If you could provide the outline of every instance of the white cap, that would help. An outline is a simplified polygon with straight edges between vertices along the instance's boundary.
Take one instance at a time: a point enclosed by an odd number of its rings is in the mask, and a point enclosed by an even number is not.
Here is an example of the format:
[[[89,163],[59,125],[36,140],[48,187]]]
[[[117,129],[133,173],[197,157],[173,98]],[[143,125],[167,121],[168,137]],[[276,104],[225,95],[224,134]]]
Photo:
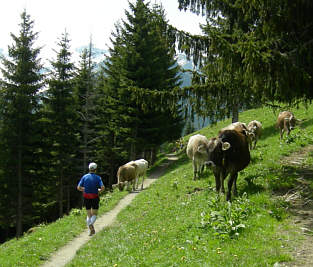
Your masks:
[[[89,164],[89,170],[96,170],[97,168],[97,164],[93,162]]]

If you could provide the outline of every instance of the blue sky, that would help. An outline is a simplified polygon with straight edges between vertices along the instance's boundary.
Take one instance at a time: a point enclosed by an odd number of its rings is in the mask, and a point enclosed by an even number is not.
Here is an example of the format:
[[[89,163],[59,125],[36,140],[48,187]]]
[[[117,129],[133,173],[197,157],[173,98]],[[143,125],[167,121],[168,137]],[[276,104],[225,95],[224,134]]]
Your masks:
[[[24,8],[34,21],[34,31],[39,32],[39,36],[36,45],[42,47],[41,57],[45,60],[53,58],[55,54],[52,50],[57,48],[56,44],[58,39],[65,30],[68,32],[71,40],[71,48],[75,57],[75,52],[78,48],[88,45],[91,36],[95,47],[99,49],[107,49],[111,33],[114,29],[114,24],[119,20],[124,17],[124,12],[128,7],[128,0],[23,0],[0,1],[1,10],[0,23],[0,34],[1,38],[0,47],[0,53],[7,54],[7,46],[12,43],[11,33],[18,35],[20,16]],[[151,3],[159,3],[161,2],[166,11],[169,22],[179,29],[197,34],[201,33],[199,22],[204,23],[204,19],[189,12],[178,11],[178,0],[150,0]]]

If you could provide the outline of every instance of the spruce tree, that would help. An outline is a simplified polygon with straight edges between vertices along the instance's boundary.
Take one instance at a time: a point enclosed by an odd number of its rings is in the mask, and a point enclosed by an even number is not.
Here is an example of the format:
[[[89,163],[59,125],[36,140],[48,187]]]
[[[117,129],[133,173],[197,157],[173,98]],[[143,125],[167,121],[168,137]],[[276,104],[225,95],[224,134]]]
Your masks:
[[[141,0],[137,0],[135,4],[129,4],[130,10],[125,12],[127,20],[116,26],[113,43],[105,70],[107,76],[107,91],[115,102],[116,110],[124,120],[122,124],[124,128],[123,133],[128,135],[125,144],[129,144],[128,150],[128,159],[133,159],[147,153],[153,155],[148,159],[153,161],[156,149],[165,141],[179,137],[182,129],[181,119],[179,115],[179,109],[176,103],[170,106],[166,105],[161,98],[162,92],[170,92],[179,85],[179,67],[174,57],[174,52],[173,45],[166,35],[166,24],[164,12],[161,7],[156,6],[152,9]]]
[[[56,51],[56,59],[50,61],[52,67],[49,80],[48,78],[48,88],[46,92],[46,98],[45,100],[47,116],[50,125],[47,130],[49,133],[51,149],[50,152],[50,165],[53,170],[52,177],[56,182],[57,188],[56,186],[57,192],[54,192],[59,208],[59,217],[62,217],[64,213],[65,193],[69,196],[71,188],[73,188],[73,180],[74,158],[76,153],[77,143],[76,130],[75,126],[76,116],[73,92],[73,80],[74,65],[71,60],[70,43],[68,33],[65,31],[59,40],[58,45],[59,50]]]
[[[89,47],[82,50],[80,57],[79,66],[76,73],[74,81],[74,90],[76,101],[76,111],[78,114],[78,120],[76,124],[77,129],[80,134],[80,144],[79,163],[81,167],[79,172],[84,173],[88,171],[88,162],[94,160],[95,154],[95,140],[96,136],[95,127],[95,118],[96,116],[95,111],[96,107],[95,106],[96,94],[95,90],[96,76],[96,65],[93,59],[93,46],[91,40],[89,46]]]
[[[34,169],[34,162],[36,162],[36,153],[39,148],[40,135],[38,124],[38,114],[40,103],[39,91],[42,87],[43,74],[41,74],[42,66],[39,58],[40,48],[34,48],[34,43],[39,34],[33,31],[34,22],[25,11],[21,15],[20,31],[18,35],[11,34],[14,43],[8,47],[8,52],[9,58],[1,57],[3,66],[2,70],[3,80],[1,81],[0,116],[2,121],[0,130],[1,158],[1,192],[6,192],[3,196],[5,203],[5,211],[1,221],[6,223],[7,227],[11,224],[16,225],[16,237],[22,236],[23,231],[23,225],[30,224],[25,218],[29,218],[33,199],[34,188],[36,169]],[[15,209],[16,215],[12,214]]]

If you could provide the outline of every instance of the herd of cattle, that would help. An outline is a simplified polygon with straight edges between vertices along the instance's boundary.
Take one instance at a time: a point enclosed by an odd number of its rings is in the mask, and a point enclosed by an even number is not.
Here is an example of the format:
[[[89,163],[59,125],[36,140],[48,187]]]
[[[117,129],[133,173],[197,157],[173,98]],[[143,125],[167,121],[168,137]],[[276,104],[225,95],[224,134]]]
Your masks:
[[[237,188],[236,183],[239,171],[247,167],[250,162],[250,150],[255,149],[257,143],[262,133],[262,123],[256,120],[253,120],[247,124],[240,122],[233,123],[223,128],[219,131],[217,136],[210,139],[203,135],[199,134],[194,135],[189,138],[186,150],[187,156],[192,160],[193,170],[193,179],[196,180],[203,171],[205,165],[212,170],[215,178],[217,192],[225,192],[224,185],[224,181],[229,175],[226,199],[231,202],[231,192],[233,187],[234,194],[237,194]],[[148,163],[144,158],[139,160],[131,161],[119,167],[117,174],[118,181],[117,185],[122,191],[126,184],[131,185],[133,190],[137,189],[140,177],[142,177],[141,189],[143,189],[144,178],[148,167]],[[288,136],[299,120],[289,111],[283,111],[278,115],[276,126],[280,132],[281,140],[285,131]]]

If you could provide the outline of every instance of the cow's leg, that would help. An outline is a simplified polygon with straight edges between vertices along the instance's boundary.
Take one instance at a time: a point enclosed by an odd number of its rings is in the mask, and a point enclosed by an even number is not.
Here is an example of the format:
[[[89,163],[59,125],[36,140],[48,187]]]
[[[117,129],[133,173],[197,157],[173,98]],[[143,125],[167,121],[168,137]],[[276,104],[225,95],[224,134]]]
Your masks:
[[[238,173],[234,174],[234,176],[235,177],[233,183],[233,187],[234,185],[233,190],[233,194],[236,196],[238,196],[237,187],[237,183]]]
[[[135,178],[135,189],[139,188],[138,187],[139,181],[139,176]]]
[[[254,142],[253,149],[255,149],[257,141],[257,138],[255,138]]]
[[[221,190],[224,194],[225,193],[224,182],[224,181],[226,178],[228,174],[226,171],[227,170],[222,170],[220,177],[221,175],[220,180],[221,178]]]
[[[228,188],[226,200],[229,201],[231,201],[231,196],[232,186],[234,182],[236,179],[236,174],[233,173],[232,172],[228,181]]]
[[[216,184],[216,192],[219,193],[220,191],[221,185],[221,181],[220,172],[218,171],[214,171],[215,180]]]
[[[142,190],[143,190],[144,181],[145,175],[146,174],[143,174],[142,179],[141,191]]]
[[[194,175],[193,179],[196,180],[197,172],[197,165],[194,159],[193,161],[193,165]]]
[[[204,171],[204,164],[202,162],[200,169],[200,173],[203,173]]]
[[[289,136],[291,128],[290,130],[290,124],[289,120],[285,120],[284,123],[285,121],[284,128],[285,132],[286,130],[286,135]]]
[[[135,191],[136,190],[135,186],[136,188],[136,179],[134,179],[131,181],[132,185],[132,190]]]

